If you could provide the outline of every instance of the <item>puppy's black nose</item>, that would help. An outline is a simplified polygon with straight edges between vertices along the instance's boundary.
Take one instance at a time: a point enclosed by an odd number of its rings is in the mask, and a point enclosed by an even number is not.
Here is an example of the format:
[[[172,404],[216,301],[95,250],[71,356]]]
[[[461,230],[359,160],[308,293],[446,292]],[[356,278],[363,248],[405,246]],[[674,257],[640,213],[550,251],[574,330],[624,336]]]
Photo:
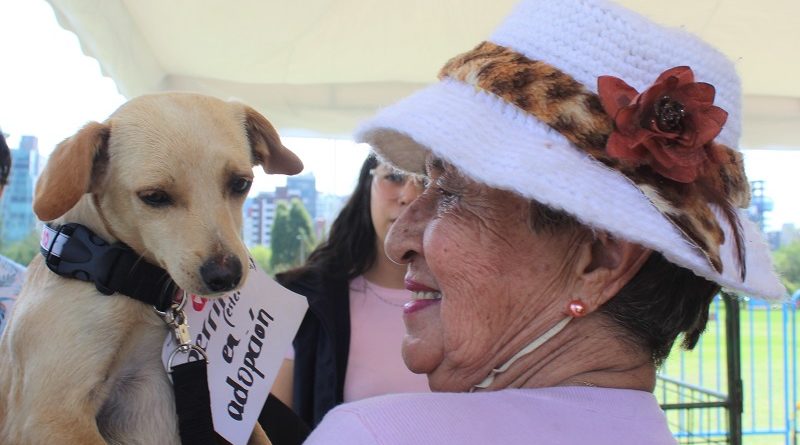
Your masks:
[[[218,292],[222,292],[230,290],[237,286],[242,277],[242,265],[239,259],[233,255],[221,255],[210,259],[203,264],[200,269],[201,276],[205,284],[211,291]]]

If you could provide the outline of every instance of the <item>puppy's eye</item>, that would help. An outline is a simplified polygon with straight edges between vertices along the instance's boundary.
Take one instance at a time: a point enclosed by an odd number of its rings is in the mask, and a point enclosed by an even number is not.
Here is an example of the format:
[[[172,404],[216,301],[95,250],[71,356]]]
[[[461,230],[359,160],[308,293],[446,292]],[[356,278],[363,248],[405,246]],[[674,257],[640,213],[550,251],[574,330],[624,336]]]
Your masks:
[[[172,199],[166,192],[159,190],[149,191],[139,193],[139,197],[143,202],[149,206],[154,207],[164,207],[172,204]]]
[[[250,179],[239,177],[241,178],[235,178],[231,183],[231,189],[234,194],[241,195],[246,194],[249,190],[252,183]]]

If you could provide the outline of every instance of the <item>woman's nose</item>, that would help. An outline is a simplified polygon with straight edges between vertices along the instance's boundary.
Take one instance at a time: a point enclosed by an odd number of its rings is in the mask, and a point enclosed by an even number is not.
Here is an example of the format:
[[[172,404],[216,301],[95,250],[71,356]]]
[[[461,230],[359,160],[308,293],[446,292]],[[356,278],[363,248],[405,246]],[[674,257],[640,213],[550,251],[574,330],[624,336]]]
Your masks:
[[[391,225],[385,241],[384,249],[387,255],[392,261],[398,264],[407,264],[416,254],[423,255],[422,244],[422,237],[425,227],[430,219],[429,211],[426,207],[426,200],[422,198],[415,200],[413,199],[420,195],[418,191],[414,193],[409,206],[402,211],[396,221]]]
[[[400,190],[399,197],[399,201],[401,205],[407,205],[414,201],[422,192],[422,186],[420,181],[414,178],[408,178],[402,186]]]

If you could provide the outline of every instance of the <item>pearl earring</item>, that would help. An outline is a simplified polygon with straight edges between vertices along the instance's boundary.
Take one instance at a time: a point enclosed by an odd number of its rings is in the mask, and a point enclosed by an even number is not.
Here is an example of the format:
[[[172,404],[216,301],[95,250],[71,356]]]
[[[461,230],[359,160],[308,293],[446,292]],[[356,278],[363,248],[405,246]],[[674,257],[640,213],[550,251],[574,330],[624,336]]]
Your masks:
[[[584,303],[580,300],[574,300],[569,303],[568,307],[568,311],[570,315],[574,318],[578,318],[583,317],[586,313],[586,307]]]

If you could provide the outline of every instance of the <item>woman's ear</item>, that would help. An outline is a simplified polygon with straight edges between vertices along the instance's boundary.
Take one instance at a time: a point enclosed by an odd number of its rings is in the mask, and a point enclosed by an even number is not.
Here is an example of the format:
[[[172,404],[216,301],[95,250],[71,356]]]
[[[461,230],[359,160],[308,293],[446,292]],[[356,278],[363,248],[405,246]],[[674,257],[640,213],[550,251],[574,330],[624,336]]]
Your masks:
[[[592,312],[616,295],[636,274],[649,257],[651,250],[635,243],[624,240],[604,232],[597,232],[593,237],[588,239],[580,248],[575,266],[575,271],[577,279],[571,299],[580,299],[586,305],[587,313]]]

